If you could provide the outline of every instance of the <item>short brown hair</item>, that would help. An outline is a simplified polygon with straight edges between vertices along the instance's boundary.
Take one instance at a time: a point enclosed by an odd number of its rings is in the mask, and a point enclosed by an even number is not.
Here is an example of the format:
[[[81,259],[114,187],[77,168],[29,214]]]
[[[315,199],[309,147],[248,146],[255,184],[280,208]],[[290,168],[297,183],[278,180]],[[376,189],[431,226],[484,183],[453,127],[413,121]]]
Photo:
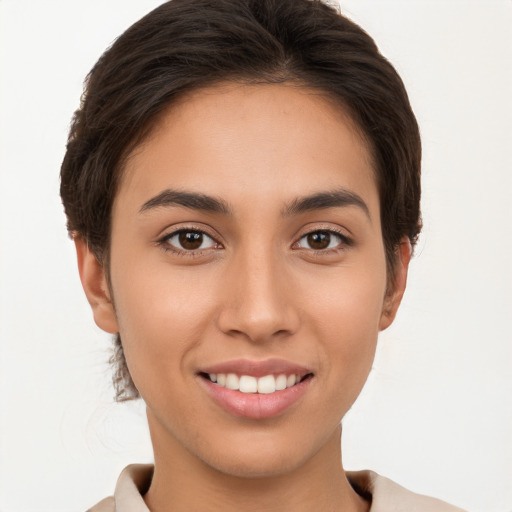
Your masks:
[[[82,103],[74,115],[61,172],[61,194],[70,235],[83,238],[107,271],[112,207],[125,157],[144,139],[160,115],[170,104],[190,91],[229,81],[248,83],[276,83],[291,82],[319,90],[342,105],[359,127],[372,153],[380,198],[382,229],[389,275],[392,280],[397,248],[405,235],[414,246],[421,228],[420,205],[420,175],[421,145],[418,127],[402,81],[393,67],[379,52],[372,38],[333,7],[319,0],[173,0],[158,7],[129,28],[101,57],[87,77]],[[138,396],[126,366],[118,334],[113,361],[117,366],[114,378],[118,400]]]

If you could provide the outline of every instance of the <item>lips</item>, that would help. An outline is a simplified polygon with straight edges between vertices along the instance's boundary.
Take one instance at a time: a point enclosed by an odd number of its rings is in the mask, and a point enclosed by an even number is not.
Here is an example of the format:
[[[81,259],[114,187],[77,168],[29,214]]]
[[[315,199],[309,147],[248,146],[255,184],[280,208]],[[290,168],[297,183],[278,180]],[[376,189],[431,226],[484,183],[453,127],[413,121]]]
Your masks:
[[[202,369],[198,374],[201,384],[212,399],[226,411],[237,416],[255,419],[269,418],[282,414],[300,399],[309,387],[313,374],[309,369],[283,360],[273,359],[265,361],[237,360],[223,363]]]

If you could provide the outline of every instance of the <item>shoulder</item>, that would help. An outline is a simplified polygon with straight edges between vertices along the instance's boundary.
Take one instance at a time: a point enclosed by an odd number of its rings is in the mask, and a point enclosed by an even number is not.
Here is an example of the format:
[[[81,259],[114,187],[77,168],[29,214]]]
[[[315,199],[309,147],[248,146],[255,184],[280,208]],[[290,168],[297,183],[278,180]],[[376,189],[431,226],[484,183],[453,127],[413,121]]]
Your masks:
[[[120,475],[116,485],[114,496],[106,498],[88,510],[87,512],[150,512],[144,503],[143,496],[149,487],[153,473],[153,465],[133,464],[126,467]]]
[[[358,493],[371,496],[372,503],[370,512],[464,512],[463,510],[437,499],[414,493],[406,489],[394,482],[371,471],[362,471],[352,472],[348,471],[347,475],[351,484]]]
[[[115,501],[113,497],[109,497],[104,499],[100,502],[91,508],[86,511],[88,512],[115,512]]]

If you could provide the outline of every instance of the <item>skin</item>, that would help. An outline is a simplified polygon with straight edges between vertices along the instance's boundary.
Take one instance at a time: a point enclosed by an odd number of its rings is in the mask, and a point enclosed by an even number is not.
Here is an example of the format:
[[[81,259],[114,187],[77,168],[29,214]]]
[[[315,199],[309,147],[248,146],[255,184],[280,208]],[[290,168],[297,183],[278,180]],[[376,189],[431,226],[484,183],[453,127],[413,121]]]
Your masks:
[[[155,455],[155,474],[145,500],[152,511],[219,510],[324,510],[365,511],[370,507],[349,485],[341,464],[340,421],[356,399],[371,369],[379,331],[388,327],[393,320],[405,288],[411,246],[404,241],[397,250],[396,277],[392,287],[388,283],[376,184],[369,151],[354,124],[339,107],[314,91],[290,85],[223,85],[192,93],[165,113],[147,140],[129,157],[113,207],[109,287],[105,271],[81,239],[76,240],[81,279],[98,325],[108,333],[120,332],[131,376],[145,401]],[[220,407],[206,392],[198,370],[206,366],[240,358],[260,361],[275,357],[307,367],[313,373],[303,396],[283,413],[265,420],[237,417]],[[215,212],[172,204],[143,208],[146,203],[168,189],[202,194],[222,200],[231,212]],[[296,212],[289,206],[312,194],[344,190],[357,197],[365,204],[342,204]],[[183,249],[174,233],[179,229],[205,233],[200,249]],[[313,248],[308,233],[330,233],[329,248]]]

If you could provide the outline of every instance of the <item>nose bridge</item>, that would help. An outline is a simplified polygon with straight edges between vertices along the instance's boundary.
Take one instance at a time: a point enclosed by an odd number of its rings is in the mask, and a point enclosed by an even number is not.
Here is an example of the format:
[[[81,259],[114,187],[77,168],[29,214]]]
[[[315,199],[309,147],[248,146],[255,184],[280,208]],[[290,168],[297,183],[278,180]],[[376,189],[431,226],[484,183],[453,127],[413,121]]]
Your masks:
[[[257,247],[252,246],[240,251],[233,258],[226,275],[227,290],[227,297],[220,315],[220,327],[224,332],[235,333],[242,333],[252,341],[263,341],[278,334],[293,333],[297,327],[298,317],[294,309],[289,285],[284,261],[268,243]]]

